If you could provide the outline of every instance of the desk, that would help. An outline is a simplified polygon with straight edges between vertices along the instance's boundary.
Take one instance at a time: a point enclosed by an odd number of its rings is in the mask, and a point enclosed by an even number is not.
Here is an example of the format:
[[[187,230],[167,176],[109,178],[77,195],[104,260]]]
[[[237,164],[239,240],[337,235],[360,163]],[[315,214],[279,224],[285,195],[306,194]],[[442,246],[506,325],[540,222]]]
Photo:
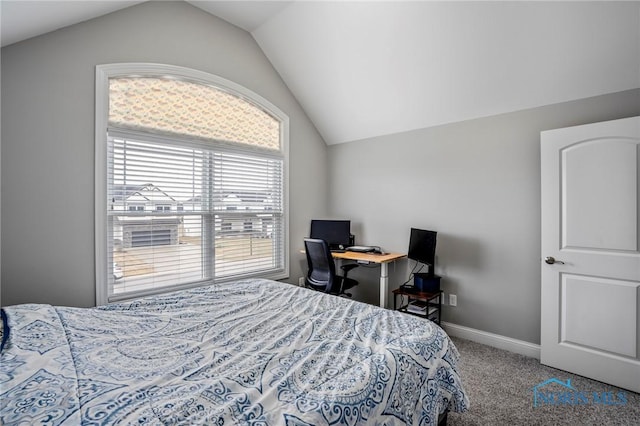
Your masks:
[[[379,287],[380,293],[380,301],[379,303],[381,307],[386,308],[388,295],[388,263],[404,257],[407,255],[396,253],[375,254],[369,253],[363,253],[346,251],[344,252],[332,252],[332,256],[337,259],[359,261],[364,261],[372,263],[380,264],[381,268],[380,277],[380,283]]]

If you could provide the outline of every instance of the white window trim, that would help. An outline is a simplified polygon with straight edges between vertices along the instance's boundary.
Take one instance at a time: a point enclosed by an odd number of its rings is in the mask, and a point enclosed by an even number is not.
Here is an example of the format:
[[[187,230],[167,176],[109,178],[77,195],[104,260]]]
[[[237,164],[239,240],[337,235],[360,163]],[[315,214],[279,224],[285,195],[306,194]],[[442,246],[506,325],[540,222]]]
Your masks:
[[[171,65],[147,63],[120,63],[116,64],[105,64],[96,66],[95,152],[95,241],[96,305],[100,306],[108,303],[107,275],[113,266],[107,265],[107,205],[106,201],[107,187],[107,136],[109,105],[109,79],[115,77],[161,77],[180,78],[207,85],[211,85],[217,88],[256,104],[277,118],[280,122],[281,141],[280,152],[284,160],[283,212],[284,216],[284,271],[276,275],[264,277],[274,279],[284,279],[289,277],[290,264],[289,229],[289,178],[288,174],[289,150],[289,118],[277,107],[259,95],[236,83],[218,76],[200,71]]]

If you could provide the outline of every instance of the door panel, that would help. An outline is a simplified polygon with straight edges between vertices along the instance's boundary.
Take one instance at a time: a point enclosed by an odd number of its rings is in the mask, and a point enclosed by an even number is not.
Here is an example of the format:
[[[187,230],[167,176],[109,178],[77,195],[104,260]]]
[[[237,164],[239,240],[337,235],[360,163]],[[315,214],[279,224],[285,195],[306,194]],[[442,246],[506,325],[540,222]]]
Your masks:
[[[637,356],[637,328],[638,308],[637,301],[638,285],[622,281],[592,277],[578,276],[570,274],[562,274],[561,281],[560,344],[573,344],[596,350],[633,358]]]
[[[606,138],[576,144],[562,150],[562,195],[564,203],[562,207],[563,225],[563,248],[590,248],[602,250],[637,250],[637,238],[638,174],[637,167],[638,145],[632,141]],[[617,206],[615,209],[607,206]]]
[[[640,393],[640,255],[639,246],[640,154],[640,116],[627,119],[541,132],[541,187],[542,219],[541,258],[554,257],[557,261],[542,262],[541,277],[541,363],[631,390]]]

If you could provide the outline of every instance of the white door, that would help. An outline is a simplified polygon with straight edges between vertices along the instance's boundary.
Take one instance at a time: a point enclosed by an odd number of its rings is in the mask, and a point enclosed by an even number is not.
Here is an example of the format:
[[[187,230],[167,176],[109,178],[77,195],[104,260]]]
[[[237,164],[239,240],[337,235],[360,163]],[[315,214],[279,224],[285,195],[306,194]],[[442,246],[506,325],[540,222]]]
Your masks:
[[[640,393],[640,121],[640,117],[625,119],[541,132],[542,269],[541,320],[541,363],[594,379]]]

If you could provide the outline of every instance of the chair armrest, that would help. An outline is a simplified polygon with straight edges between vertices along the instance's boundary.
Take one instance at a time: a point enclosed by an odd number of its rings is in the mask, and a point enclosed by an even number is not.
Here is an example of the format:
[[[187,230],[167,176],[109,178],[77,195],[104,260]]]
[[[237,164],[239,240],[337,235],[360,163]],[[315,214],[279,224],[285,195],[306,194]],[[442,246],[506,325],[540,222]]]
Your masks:
[[[359,265],[354,263],[352,264],[346,264],[341,266],[341,268],[344,272],[345,274],[349,272],[351,270],[358,267]]]

